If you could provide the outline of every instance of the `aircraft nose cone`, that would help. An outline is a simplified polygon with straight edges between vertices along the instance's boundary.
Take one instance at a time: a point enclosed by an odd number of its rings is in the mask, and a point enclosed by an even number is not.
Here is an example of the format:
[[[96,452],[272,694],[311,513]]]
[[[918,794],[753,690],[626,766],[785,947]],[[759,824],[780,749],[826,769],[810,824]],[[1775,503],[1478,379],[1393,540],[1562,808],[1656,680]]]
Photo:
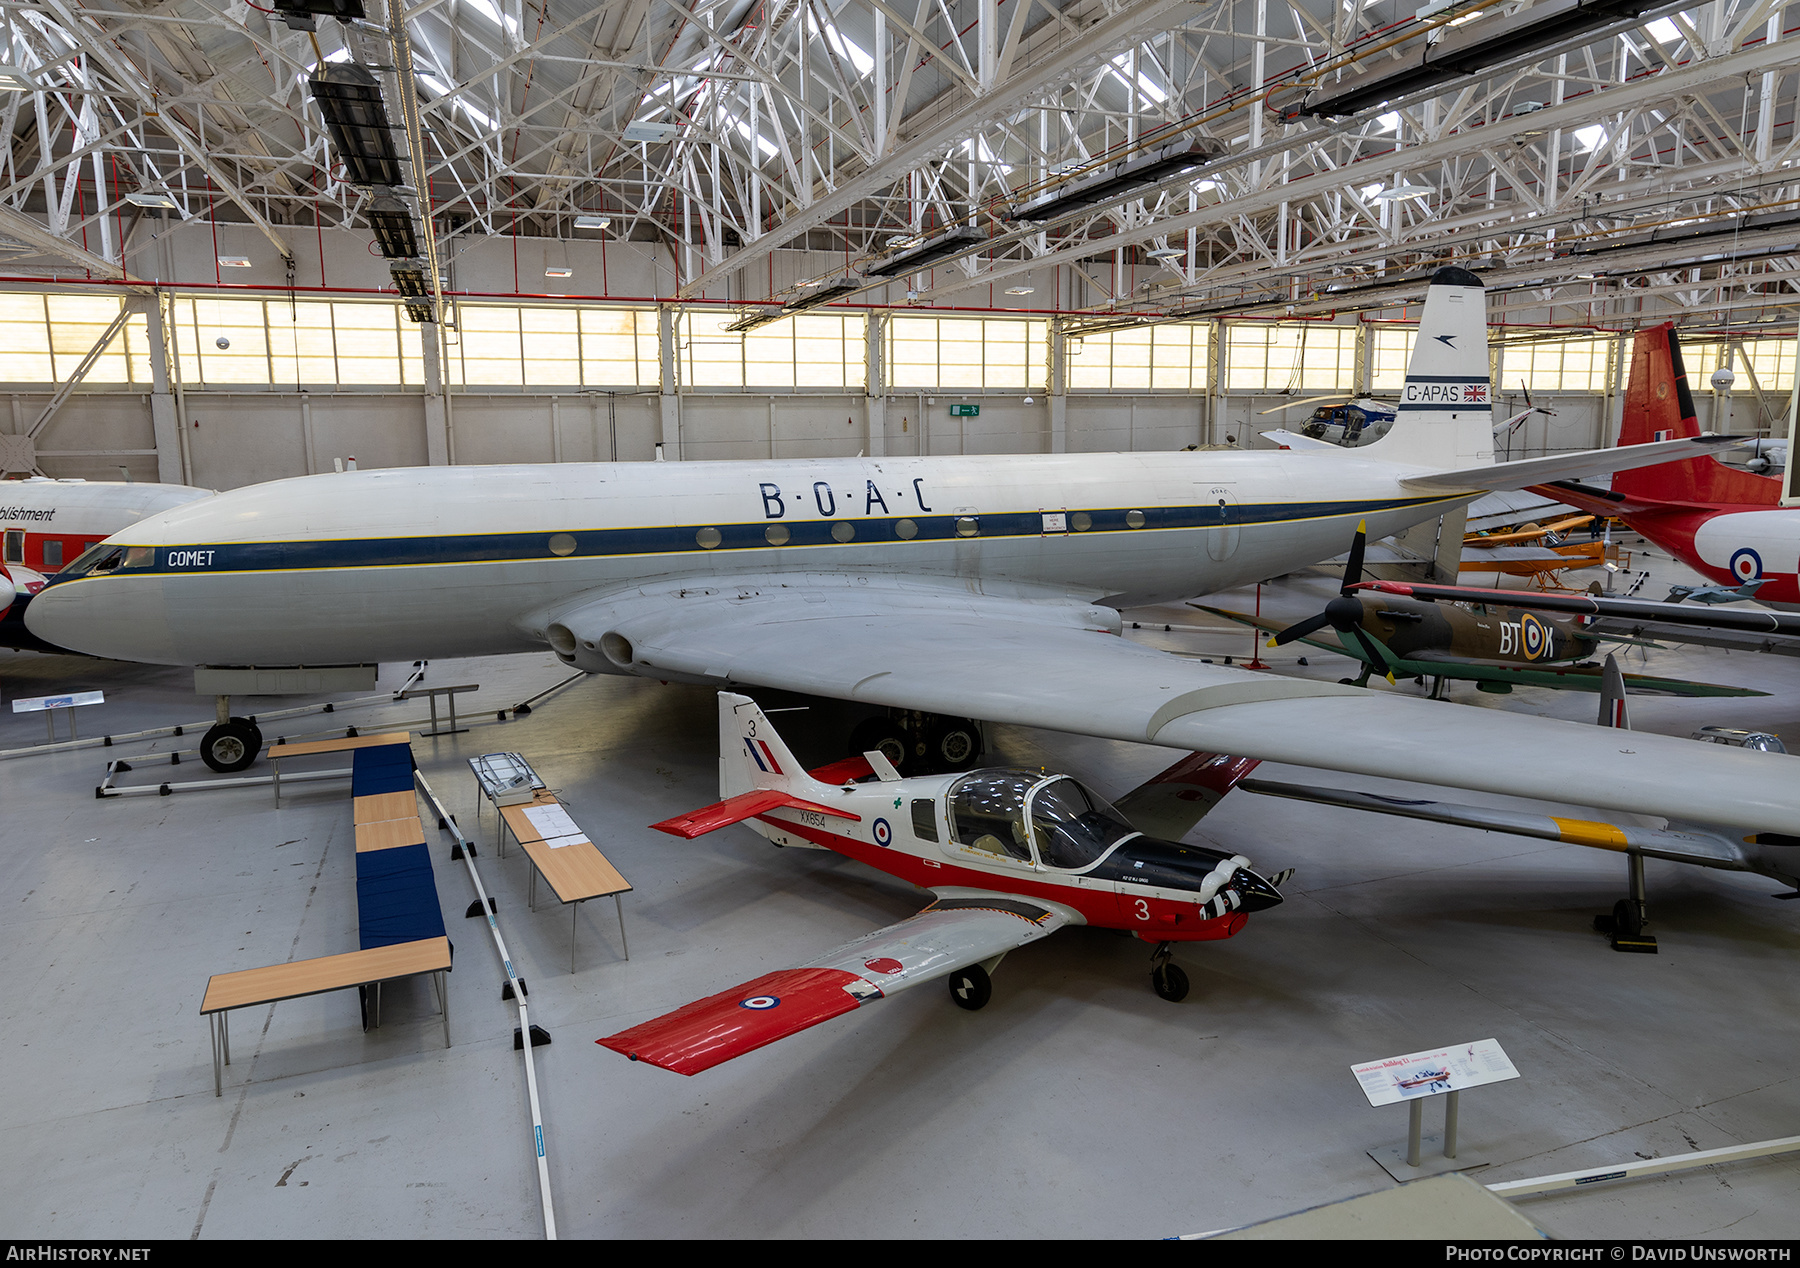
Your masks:
[[[1250,913],[1269,909],[1283,902],[1283,897],[1273,884],[1265,878],[1248,869],[1240,868],[1233,876],[1226,888],[1234,890],[1239,898],[1238,911]]]
[[[40,590],[24,609],[24,624],[32,635],[58,648],[111,659],[170,664],[196,663],[176,654],[161,588],[155,581],[133,582],[104,577],[61,580]]]

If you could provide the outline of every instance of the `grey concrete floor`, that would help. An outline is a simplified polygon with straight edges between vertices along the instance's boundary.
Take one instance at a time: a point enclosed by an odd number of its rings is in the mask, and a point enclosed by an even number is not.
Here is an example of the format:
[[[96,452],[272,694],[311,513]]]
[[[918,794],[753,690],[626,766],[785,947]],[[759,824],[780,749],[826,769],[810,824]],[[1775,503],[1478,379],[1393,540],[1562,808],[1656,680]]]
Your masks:
[[[1244,1224],[1394,1184],[1367,1154],[1404,1137],[1405,1111],[1369,1109],[1348,1070],[1354,1061],[1495,1036],[1524,1076],[1464,1097],[1462,1139],[1493,1181],[1800,1133],[1800,913],[1760,878],[1649,864],[1657,957],[1613,954],[1589,922],[1623,893],[1623,863],[1611,854],[1233,794],[1194,833],[1270,869],[1297,866],[1286,902],[1230,941],[1180,950],[1194,992],[1175,1006],[1150,993],[1145,945],[1109,932],[1074,928],[1008,957],[986,1010],[966,1014],[930,987],[884,1001],[690,1079],[629,1063],[592,1040],[912,914],[921,892],[831,854],[776,849],[744,828],[682,843],[644,825],[716,799],[715,703],[707,690],[612,678],[581,680],[524,719],[494,723],[494,713],[565,676],[546,655],[433,664],[427,683],[480,682],[471,733],[415,743],[422,770],[470,828],[476,806],[464,759],[493,749],[523,751],[637,889],[625,899],[629,961],[609,901],[580,909],[574,974],[566,909],[525,909],[526,861],[483,849],[477,863],[551,1046],[535,1049],[557,1219],[563,1237],[1155,1237]],[[93,794],[109,755],[138,763],[121,785],[202,777],[204,767],[141,761],[194,739],[0,760],[8,825],[0,855],[0,1011],[9,1095],[0,1104],[0,1212],[12,1237],[536,1237],[542,1230],[516,1020],[484,922],[462,918],[474,891],[443,839],[435,849],[439,893],[456,947],[449,1050],[424,984],[388,987],[382,1028],[364,1033],[347,991],[236,1013],[224,1097],[215,1098],[200,998],[209,974],[355,948],[354,868],[346,783],[310,785],[273,810],[266,787],[99,801]],[[1800,1233],[1800,1163],[1789,1157],[1522,1201],[1527,1216],[1558,1237],[1793,1237]],[[1763,700],[1635,700],[1638,727],[1681,734],[1709,722],[1767,728],[1800,741],[1800,660],[1672,649],[1630,658],[1648,671],[1763,687]],[[207,718],[186,672],[0,653],[4,698],[99,686],[108,702],[81,713],[84,734]],[[1066,769],[1116,796],[1174,760],[1167,750],[996,726],[989,760]],[[1140,638],[1190,654],[1242,656],[1247,632],[1155,629],[1211,619],[1173,608],[1142,615]],[[1532,690],[1491,698],[1460,685],[1456,701],[1589,720],[1594,697]],[[825,708],[777,717],[804,757],[828,758],[844,719]],[[385,726],[422,716],[416,702],[267,726],[290,737],[336,725]],[[1265,589],[1265,610],[1297,618],[1316,610],[1335,583],[1301,575]],[[0,749],[42,741],[42,716],[3,714]],[[1283,652],[1277,669],[1337,678],[1350,662]],[[1409,785],[1331,776],[1341,786],[1397,791]]]

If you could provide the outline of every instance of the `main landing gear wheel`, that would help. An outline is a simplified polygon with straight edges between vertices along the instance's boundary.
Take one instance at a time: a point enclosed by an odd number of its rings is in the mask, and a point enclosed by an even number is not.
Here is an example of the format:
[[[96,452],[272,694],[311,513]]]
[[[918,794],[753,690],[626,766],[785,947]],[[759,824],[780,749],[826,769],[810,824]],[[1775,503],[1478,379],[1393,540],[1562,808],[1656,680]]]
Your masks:
[[[1180,967],[1171,963],[1157,966],[1152,972],[1152,988],[1159,997],[1170,1002],[1179,1002],[1188,996],[1190,986],[1189,979]]]
[[[201,756],[206,765],[216,772],[227,774],[239,772],[251,766],[260,754],[263,744],[262,734],[254,722],[240,717],[233,717],[227,721],[215,724],[205,734],[200,745]]]
[[[1622,899],[1615,903],[1612,912],[1612,922],[1610,931],[1616,936],[1637,937],[1642,933],[1643,925],[1638,904],[1629,899]]]
[[[979,1010],[990,1001],[992,993],[992,986],[989,974],[980,965],[972,965],[949,974],[948,982],[951,999],[961,1008],[971,1011]]]
[[[977,725],[968,719],[944,718],[931,727],[927,734],[928,760],[944,771],[964,770],[980,753],[980,737]]]

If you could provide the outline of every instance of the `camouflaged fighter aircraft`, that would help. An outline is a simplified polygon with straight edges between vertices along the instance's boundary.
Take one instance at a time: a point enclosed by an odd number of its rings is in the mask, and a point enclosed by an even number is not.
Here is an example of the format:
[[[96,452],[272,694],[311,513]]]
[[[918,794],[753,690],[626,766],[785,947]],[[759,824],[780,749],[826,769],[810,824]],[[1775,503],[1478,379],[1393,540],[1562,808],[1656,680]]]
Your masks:
[[[1602,666],[1576,663],[1593,657],[1602,643],[1635,643],[1644,641],[1618,634],[1602,639],[1587,631],[1580,620],[1560,621],[1505,602],[1531,604],[1535,597],[1490,590],[1449,593],[1454,587],[1405,587],[1361,580],[1366,532],[1359,526],[1347,563],[1341,593],[1318,615],[1284,628],[1270,640],[1270,647],[1298,641],[1319,649],[1351,656],[1365,663],[1361,675],[1340,681],[1366,687],[1369,676],[1433,678],[1432,698],[1441,698],[1447,680],[1473,680],[1482,691],[1506,695],[1517,684],[1600,692],[1602,688]],[[1626,675],[1626,683],[1634,692],[1697,696],[1758,696],[1766,692],[1644,675]],[[1194,603],[1197,609],[1265,631],[1272,623],[1241,612]],[[1434,589],[1438,598],[1476,598],[1469,604],[1431,601],[1424,596]],[[1336,640],[1310,637],[1330,627]]]

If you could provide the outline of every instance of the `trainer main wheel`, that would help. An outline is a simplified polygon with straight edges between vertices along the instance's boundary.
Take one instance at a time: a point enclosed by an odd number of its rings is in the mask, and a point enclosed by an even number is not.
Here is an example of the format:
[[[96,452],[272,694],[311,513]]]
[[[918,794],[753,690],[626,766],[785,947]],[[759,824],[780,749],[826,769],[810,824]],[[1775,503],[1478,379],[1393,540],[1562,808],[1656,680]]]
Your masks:
[[[233,717],[226,722],[216,724],[207,731],[200,744],[201,758],[214,771],[228,774],[244,770],[254,763],[261,751],[263,738],[258,727],[246,719]]]
[[[1170,1002],[1178,1002],[1184,999],[1189,992],[1190,986],[1188,977],[1180,967],[1173,964],[1158,965],[1153,971],[1152,978],[1153,989],[1158,996]]]
[[[985,970],[977,964],[953,972],[948,979],[949,991],[954,1002],[961,1008],[972,1011],[978,1010],[991,1000],[992,990],[991,979]]]

